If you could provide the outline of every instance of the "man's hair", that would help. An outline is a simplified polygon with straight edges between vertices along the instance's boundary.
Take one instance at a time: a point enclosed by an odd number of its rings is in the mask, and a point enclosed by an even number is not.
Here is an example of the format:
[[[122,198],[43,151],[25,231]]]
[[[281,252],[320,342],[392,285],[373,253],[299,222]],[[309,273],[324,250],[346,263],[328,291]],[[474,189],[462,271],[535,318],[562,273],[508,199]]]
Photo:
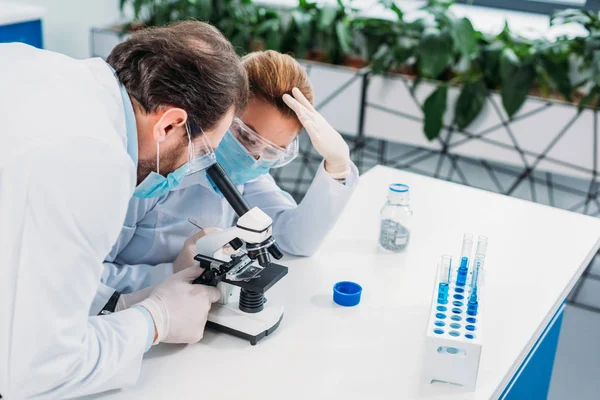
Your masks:
[[[106,61],[115,69],[120,81],[129,93],[147,113],[155,112],[163,106],[172,106],[184,109],[188,114],[188,119],[192,128],[190,134],[195,137],[199,134],[200,129],[211,130],[233,105],[235,113],[241,111],[246,107],[248,99],[248,85],[246,73],[230,42],[215,28],[209,24],[197,21],[185,21],[168,26],[145,29],[134,33],[131,37],[113,49]]]
[[[291,95],[291,90],[296,86],[312,104],[313,102],[313,90],[308,75],[303,67],[291,56],[274,51],[269,50],[267,51],[259,51],[250,53],[243,57],[242,62],[248,76],[250,94],[250,98],[259,98],[275,106],[280,113],[285,116],[296,120],[299,130],[302,126],[293,110],[288,107],[281,97],[286,93]]]

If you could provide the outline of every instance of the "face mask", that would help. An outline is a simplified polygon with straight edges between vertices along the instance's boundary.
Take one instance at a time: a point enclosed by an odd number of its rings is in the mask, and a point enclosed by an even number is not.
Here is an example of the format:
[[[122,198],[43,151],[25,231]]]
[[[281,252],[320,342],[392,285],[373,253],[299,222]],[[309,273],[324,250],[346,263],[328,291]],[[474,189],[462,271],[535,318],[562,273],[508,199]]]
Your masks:
[[[269,172],[270,166],[263,161],[260,167],[257,161],[233,135],[228,130],[215,152],[217,161],[236,185],[241,185],[245,183]],[[271,165],[278,161],[275,159]]]
[[[157,142],[157,172],[151,172],[136,188],[134,192],[134,196],[140,198],[149,198],[161,196],[169,192],[179,186],[184,177],[205,169],[212,165],[217,161],[213,150],[203,131],[199,137],[200,145],[195,149],[191,139],[189,124],[186,124],[186,131],[188,138],[188,153],[189,161],[181,167],[170,173],[165,177],[159,174],[160,157],[159,156],[159,142]]]
[[[134,192],[134,196],[140,198],[149,198],[161,196],[167,193],[179,185],[186,174],[188,169],[188,164],[186,164],[174,171],[170,173],[165,177],[158,173],[159,165],[159,144],[157,141],[157,172],[151,172],[136,188]]]

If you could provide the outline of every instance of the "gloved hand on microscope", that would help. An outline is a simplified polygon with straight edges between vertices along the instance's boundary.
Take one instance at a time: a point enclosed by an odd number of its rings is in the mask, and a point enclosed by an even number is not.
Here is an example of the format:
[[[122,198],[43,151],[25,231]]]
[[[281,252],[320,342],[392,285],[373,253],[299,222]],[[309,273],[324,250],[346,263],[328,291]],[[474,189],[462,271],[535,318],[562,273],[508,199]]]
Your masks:
[[[193,266],[175,273],[163,283],[128,294],[121,295],[117,304],[116,311],[122,310],[135,306],[141,306],[148,310],[154,320],[155,334],[153,345],[160,343],[195,343],[202,339],[208,313],[212,304],[220,300],[220,291],[214,287],[202,285],[190,285],[189,283],[205,271],[201,268]]]

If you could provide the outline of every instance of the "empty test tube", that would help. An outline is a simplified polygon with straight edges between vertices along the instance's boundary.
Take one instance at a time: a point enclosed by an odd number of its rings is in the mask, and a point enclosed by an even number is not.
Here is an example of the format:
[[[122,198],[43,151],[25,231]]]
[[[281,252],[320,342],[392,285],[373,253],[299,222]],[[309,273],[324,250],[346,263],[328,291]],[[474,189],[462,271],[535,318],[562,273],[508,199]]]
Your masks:
[[[479,236],[478,237],[478,241],[475,254],[476,256],[481,255],[485,257],[487,250],[487,246],[488,240],[487,236],[481,235]]]
[[[473,246],[473,235],[468,233],[464,234],[462,247],[461,254],[461,262],[458,270],[456,282],[457,286],[464,286],[466,283],[468,273],[469,259],[470,259]]]
[[[480,279],[480,275],[482,271],[484,263],[487,250],[487,246],[488,240],[487,236],[481,235],[478,238],[473,267],[472,276],[470,287],[472,293],[476,294]]]
[[[438,271],[438,278],[439,282],[438,287],[438,304],[448,304],[448,293],[449,285],[451,277],[451,267],[452,257],[449,255],[443,255]]]
[[[470,293],[467,308],[467,314],[473,316],[477,315],[478,305],[478,297],[480,294],[478,290],[484,265],[487,248],[487,237],[482,235],[478,237],[478,240],[473,270],[470,287]]]

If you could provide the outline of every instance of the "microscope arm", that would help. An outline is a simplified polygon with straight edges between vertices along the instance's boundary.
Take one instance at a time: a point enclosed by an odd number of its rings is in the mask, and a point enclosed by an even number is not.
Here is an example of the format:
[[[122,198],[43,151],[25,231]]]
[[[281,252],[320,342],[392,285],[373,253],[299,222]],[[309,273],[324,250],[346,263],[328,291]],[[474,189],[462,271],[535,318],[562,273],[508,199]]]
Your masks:
[[[252,211],[243,197],[221,166],[217,162],[207,169],[207,174],[220,191],[239,217],[241,218]],[[283,254],[276,243],[274,243],[266,250],[276,259],[281,259]],[[253,239],[252,240],[248,240],[248,242],[263,242]],[[246,241],[243,237],[239,238]]]

